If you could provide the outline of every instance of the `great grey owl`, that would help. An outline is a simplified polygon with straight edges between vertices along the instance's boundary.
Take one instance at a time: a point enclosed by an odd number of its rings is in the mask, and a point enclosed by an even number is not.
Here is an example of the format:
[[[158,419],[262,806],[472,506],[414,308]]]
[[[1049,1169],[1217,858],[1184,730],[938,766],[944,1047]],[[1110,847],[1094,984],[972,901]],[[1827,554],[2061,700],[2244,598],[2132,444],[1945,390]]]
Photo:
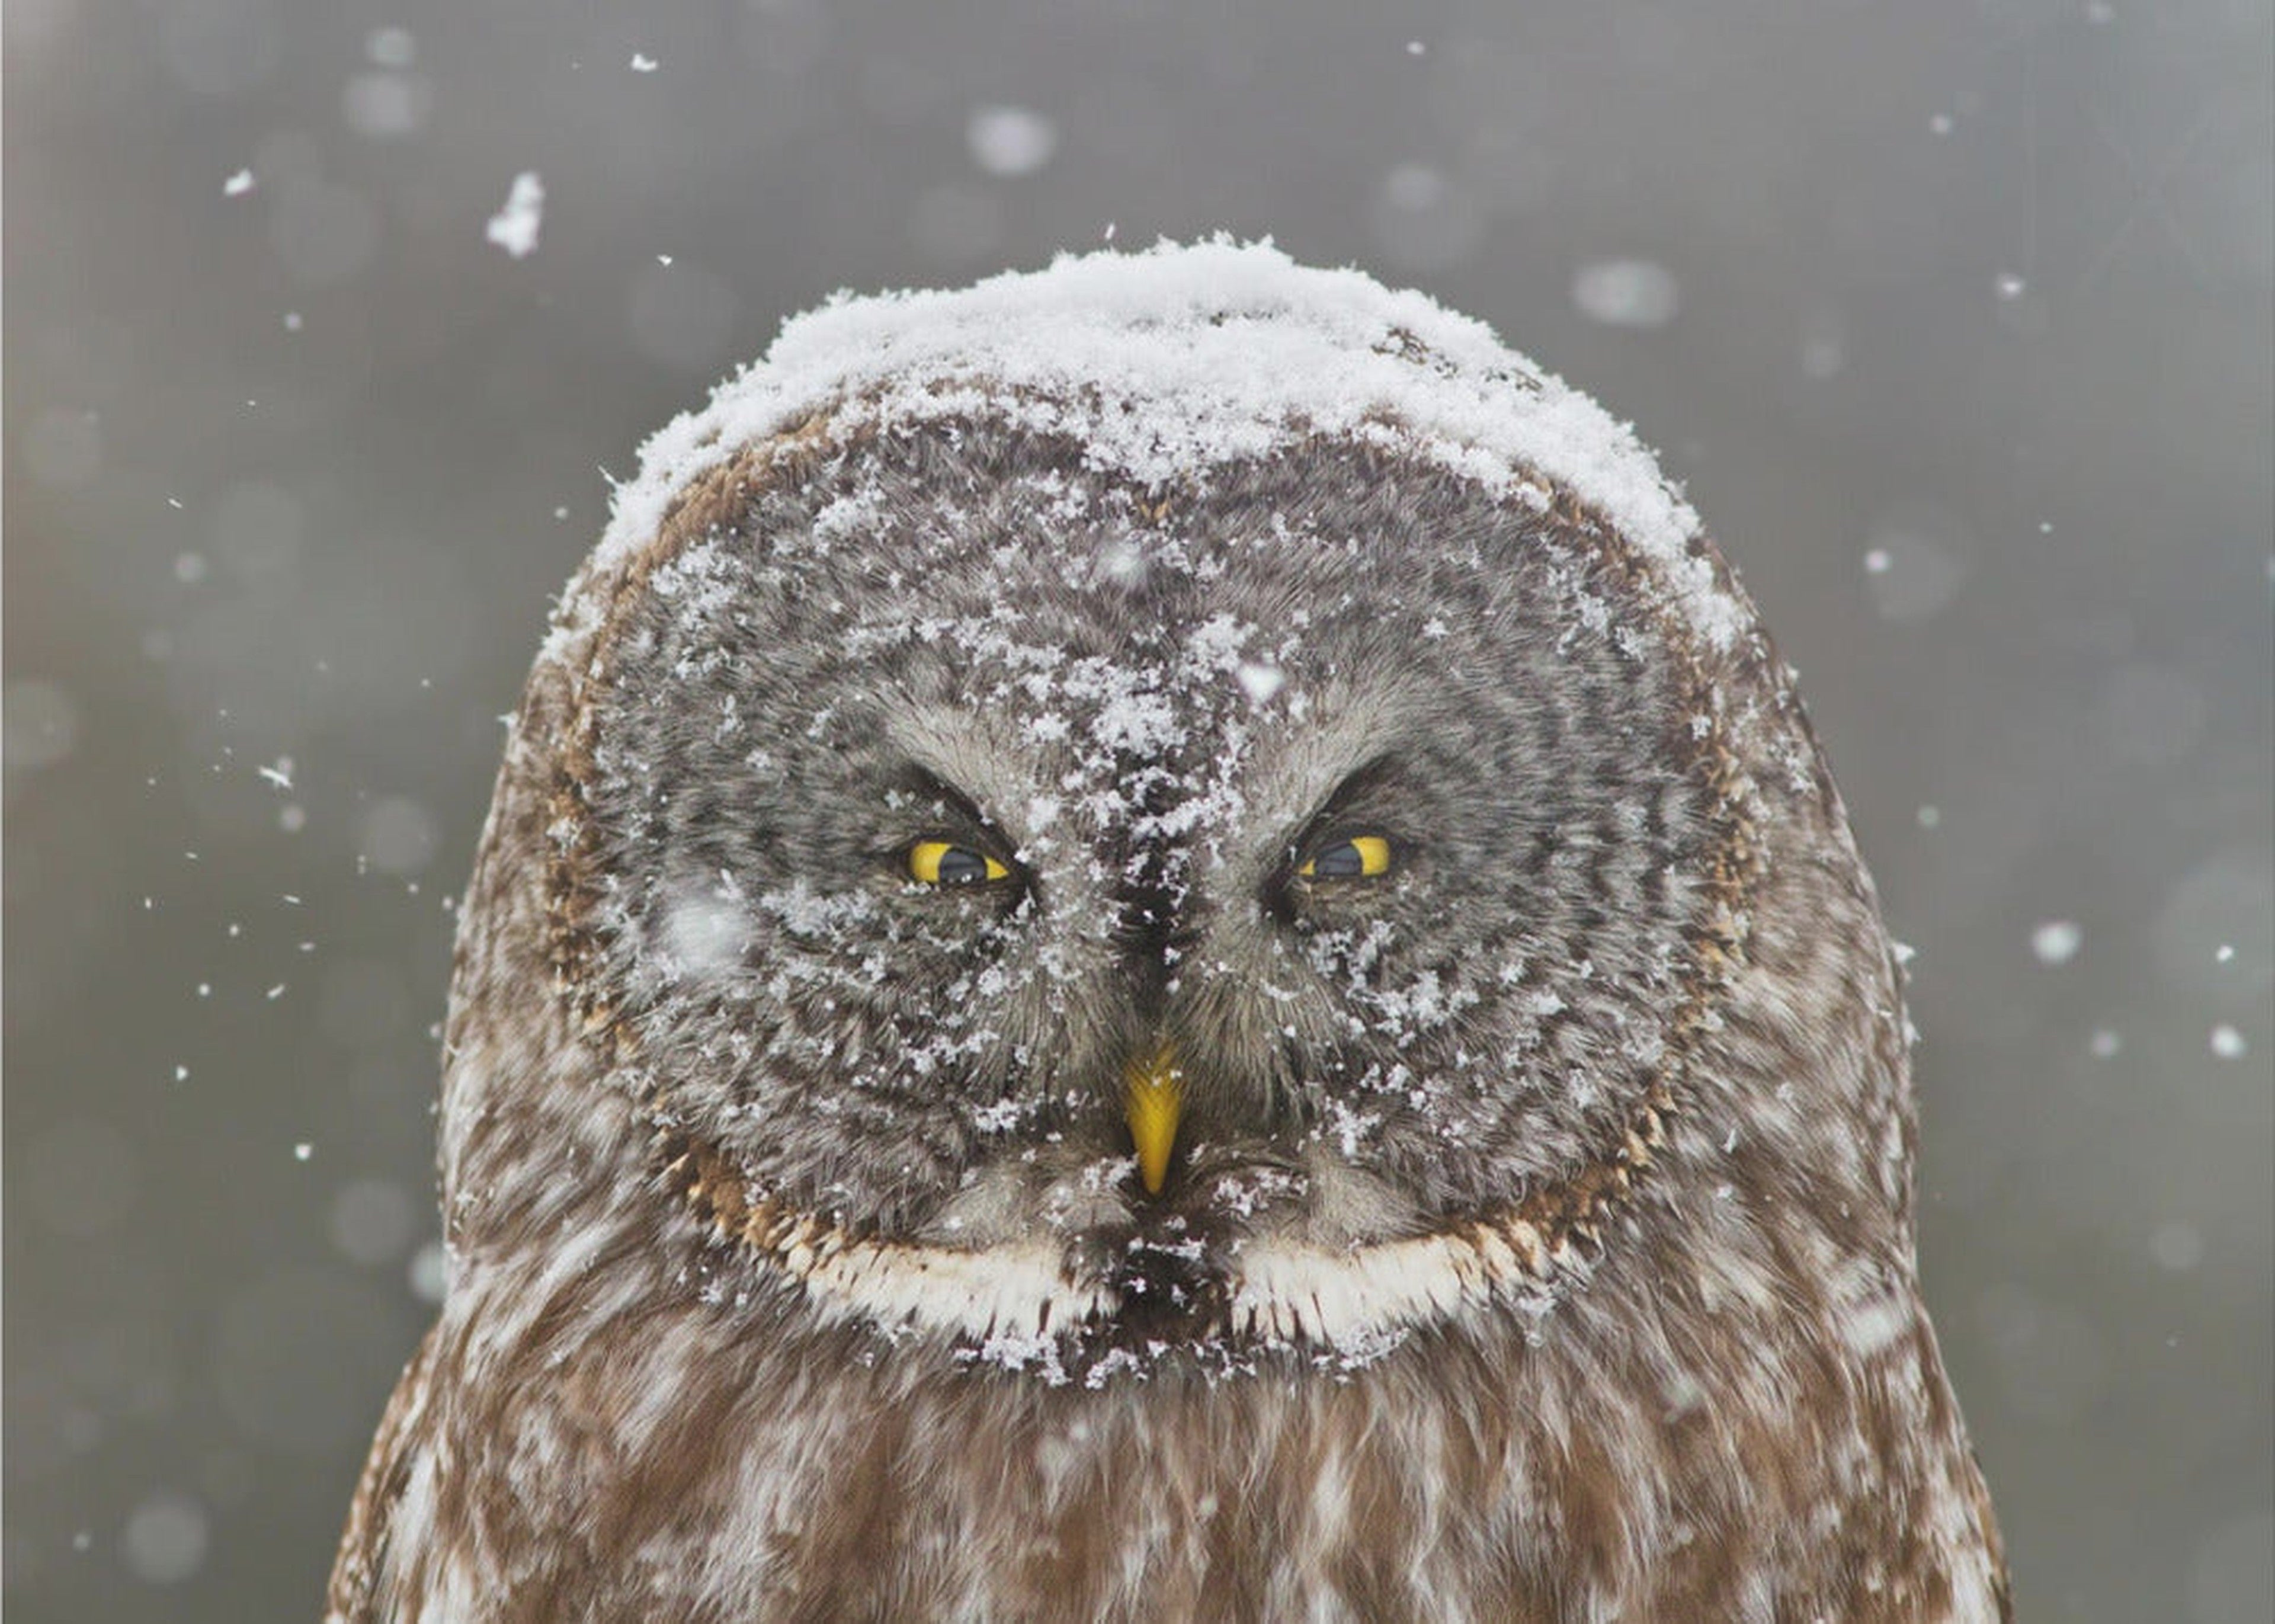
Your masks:
[[[1789,677],[1715,548],[1625,428],[1470,322],[1415,294],[1224,241],[1076,259],[955,292],[837,301],[789,325],[767,357],[658,435],[559,609],[514,722],[459,933],[441,1125],[448,1297],[381,1426],[331,1582],[343,1620],[1992,1620],[2007,1607],[1999,1539],[1915,1280],[1907,1017],[1875,897]]]

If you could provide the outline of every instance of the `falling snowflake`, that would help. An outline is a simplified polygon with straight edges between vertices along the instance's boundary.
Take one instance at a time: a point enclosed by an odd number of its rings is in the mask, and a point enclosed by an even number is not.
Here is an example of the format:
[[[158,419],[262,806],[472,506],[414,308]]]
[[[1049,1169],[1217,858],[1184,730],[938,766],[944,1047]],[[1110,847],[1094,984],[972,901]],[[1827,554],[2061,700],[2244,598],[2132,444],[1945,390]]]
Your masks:
[[[524,171],[516,176],[504,207],[487,223],[487,239],[503,248],[516,260],[525,257],[537,248],[545,193],[540,178],[536,171]]]

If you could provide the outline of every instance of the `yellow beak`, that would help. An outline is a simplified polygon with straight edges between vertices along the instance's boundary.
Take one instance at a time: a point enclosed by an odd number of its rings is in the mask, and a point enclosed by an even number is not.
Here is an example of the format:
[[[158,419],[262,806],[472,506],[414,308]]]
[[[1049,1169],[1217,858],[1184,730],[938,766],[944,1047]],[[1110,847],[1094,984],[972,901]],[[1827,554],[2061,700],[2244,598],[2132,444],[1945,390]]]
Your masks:
[[[1148,1194],[1158,1194],[1164,1182],[1181,1115],[1183,1087],[1181,1073],[1175,1069],[1172,1046],[1163,1044],[1149,1059],[1131,1066],[1126,1075],[1126,1118],[1136,1147],[1141,1176]]]

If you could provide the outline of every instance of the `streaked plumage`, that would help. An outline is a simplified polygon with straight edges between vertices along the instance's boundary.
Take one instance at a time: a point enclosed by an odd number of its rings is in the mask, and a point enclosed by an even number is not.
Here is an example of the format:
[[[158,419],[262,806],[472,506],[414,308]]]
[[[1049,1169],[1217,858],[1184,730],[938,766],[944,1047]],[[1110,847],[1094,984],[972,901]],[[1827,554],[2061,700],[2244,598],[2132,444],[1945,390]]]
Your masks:
[[[1227,244],[1077,261],[954,294],[843,303],[791,326],[767,359],[656,439],[531,675],[463,917],[442,1121],[450,1292],[376,1442],[331,1591],[340,1619],[1996,1619],[2006,1605],[1998,1536],[1914,1280],[1907,1025],[1878,905],[1788,677],[1697,522],[1621,427],[1483,331],[1415,296]]]

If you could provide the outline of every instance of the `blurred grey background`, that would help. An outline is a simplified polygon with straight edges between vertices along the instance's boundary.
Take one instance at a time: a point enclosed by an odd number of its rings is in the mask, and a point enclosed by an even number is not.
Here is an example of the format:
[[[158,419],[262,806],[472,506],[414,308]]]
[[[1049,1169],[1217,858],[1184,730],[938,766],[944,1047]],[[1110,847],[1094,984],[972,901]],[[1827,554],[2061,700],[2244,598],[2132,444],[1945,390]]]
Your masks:
[[[2275,880],[2271,875],[2275,23],[2267,0],[1463,4],[681,0],[639,4],[7,0],[5,24],[6,1611],[13,1620],[312,1619],[363,1446],[435,1290],[430,1108],[452,921],[502,733],[547,610],[644,435],[832,289],[958,281],[1068,249],[1227,229],[1430,289],[1637,422],[1725,542],[1803,680],[1899,935],[1916,945],[1926,1288],[2008,1532],[2026,1619],[2265,1623],[2273,1590]],[[485,230],[525,170],[545,194],[535,252],[516,258]]]

